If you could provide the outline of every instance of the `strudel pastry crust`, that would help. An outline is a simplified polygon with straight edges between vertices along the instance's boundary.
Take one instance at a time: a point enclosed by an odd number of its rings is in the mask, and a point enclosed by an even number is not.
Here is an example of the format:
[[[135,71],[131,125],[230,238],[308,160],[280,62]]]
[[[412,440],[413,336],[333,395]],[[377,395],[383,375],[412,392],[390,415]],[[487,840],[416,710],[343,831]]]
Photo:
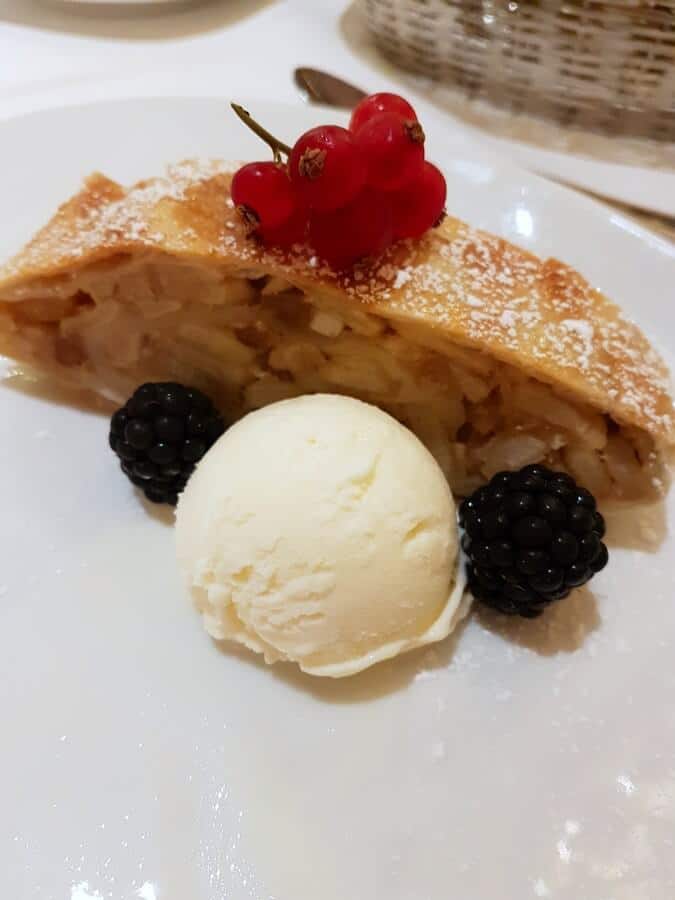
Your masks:
[[[420,242],[397,244],[379,260],[338,276],[301,248],[289,255],[265,250],[247,236],[230,201],[228,165],[187,163],[171,168],[166,176],[125,188],[96,173],[0,274],[0,352],[44,371],[62,381],[121,401],[144,380],[179,379],[208,391],[233,418],[276,399],[317,391],[351,394],[384,407],[417,432],[435,454],[457,493],[470,491],[498,470],[541,460],[570,472],[597,495],[638,499],[664,489],[661,451],[675,440],[675,424],[667,369],[640,330],[578,273],[555,259],[545,260],[450,217]]]

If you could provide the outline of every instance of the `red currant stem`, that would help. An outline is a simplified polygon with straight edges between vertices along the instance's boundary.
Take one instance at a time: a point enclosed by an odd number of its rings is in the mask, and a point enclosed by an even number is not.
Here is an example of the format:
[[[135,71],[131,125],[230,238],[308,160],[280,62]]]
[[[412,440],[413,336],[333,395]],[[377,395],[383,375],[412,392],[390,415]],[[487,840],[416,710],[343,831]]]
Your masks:
[[[249,112],[239,104],[232,102],[231,107],[240,120],[272,149],[275,162],[280,162],[281,153],[289,157],[292,148],[280,141],[253,119]]]

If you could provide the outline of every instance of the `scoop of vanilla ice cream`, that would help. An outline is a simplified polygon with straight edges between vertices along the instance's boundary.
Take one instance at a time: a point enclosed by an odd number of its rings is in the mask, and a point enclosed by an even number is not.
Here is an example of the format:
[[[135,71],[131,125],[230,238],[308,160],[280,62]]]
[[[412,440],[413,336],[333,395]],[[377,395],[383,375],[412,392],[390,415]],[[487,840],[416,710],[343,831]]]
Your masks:
[[[181,572],[212,637],[236,641],[264,655],[266,661],[293,660],[307,673],[337,677],[349,675],[404,651],[445,638],[465,611],[462,602],[464,582],[458,558],[458,539],[454,503],[447,482],[433,457],[413,434],[382,410],[344,396],[312,395],[277,403],[252,413],[230,428],[198,465],[179,501],[176,514],[177,555]]]

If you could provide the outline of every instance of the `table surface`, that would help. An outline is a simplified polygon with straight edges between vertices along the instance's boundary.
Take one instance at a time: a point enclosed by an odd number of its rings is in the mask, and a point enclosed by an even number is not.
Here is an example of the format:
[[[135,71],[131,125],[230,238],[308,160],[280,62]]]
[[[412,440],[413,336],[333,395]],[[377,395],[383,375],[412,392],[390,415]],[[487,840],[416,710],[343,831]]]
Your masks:
[[[216,0],[209,2],[148,3],[141,5],[69,2],[53,0],[0,0],[0,118],[48,105],[146,93],[212,94],[237,88],[237,95],[246,99],[261,98],[297,102],[299,94],[290,77],[295,65],[312,65],[331,71],[366,88],[370,85],[412,93],[426,117],[444,115],[427,100],[434,92],[423,82],[402,86],[402,76],[372,53],[364,53],[364,43],[358,34],[358,11],[349,0]],[[459,149],[476,141],[476,134],[448,115],[443,119],[448,140]],[[641,224],[675,239],[674,221],[637,213]],[[508,145],[501,143],[498,150],[508,152]]]

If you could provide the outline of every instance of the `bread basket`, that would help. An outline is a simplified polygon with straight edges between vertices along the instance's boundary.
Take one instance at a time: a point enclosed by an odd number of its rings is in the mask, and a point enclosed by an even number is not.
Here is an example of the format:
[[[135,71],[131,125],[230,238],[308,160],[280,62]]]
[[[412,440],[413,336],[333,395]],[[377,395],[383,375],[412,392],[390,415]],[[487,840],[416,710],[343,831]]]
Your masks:
[[[550,120],[563,127],[668,142],[675,142],[675,0],[628,0],[609,2],[590,0],[567,0],[561,3],[550,0],[363,0],[368,26],[379,49],[397,65],[453,87],[468,98],[479,98],[500,109]]]

